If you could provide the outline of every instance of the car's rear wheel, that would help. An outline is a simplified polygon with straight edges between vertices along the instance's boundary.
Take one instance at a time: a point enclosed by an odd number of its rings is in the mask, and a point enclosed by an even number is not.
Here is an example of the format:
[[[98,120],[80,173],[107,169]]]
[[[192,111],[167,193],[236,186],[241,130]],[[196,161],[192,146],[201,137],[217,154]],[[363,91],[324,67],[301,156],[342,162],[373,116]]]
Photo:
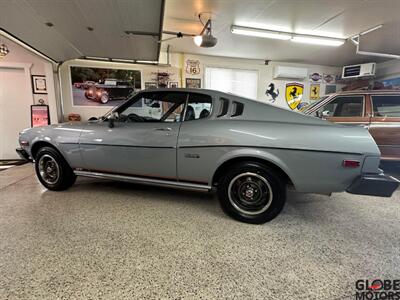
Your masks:
[[[109,100],[109,96],[107,92],[103,92],[101,95],[100,99],[101,103],[106,104]]]
[[[242,162],[233,166],[221,180],[218,189],[218,195],[223,210],[230,216],[239,221],[256,224],[261,224],[269,221],[276,217],[283,209],[286,197],[286,187],[283,180],[278,176],[274,170],[258,162]]]
[[[43,147],[37,152],[35,159],[35,168],[37,176],[39,180],[47,189],[57,191],[64,190],[68,188],[73,185],[76,179],[76,176],[71,168],[65,160],[58,151],[51,147]]]

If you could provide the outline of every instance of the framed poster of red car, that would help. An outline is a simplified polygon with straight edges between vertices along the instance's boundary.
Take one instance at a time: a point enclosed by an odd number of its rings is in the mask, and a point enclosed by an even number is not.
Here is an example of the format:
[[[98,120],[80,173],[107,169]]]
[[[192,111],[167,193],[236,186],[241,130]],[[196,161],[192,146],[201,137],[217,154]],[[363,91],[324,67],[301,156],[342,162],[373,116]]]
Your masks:
[[[31,105],[31,127],[46,126],[50,124],[49,107],[48,105]]]

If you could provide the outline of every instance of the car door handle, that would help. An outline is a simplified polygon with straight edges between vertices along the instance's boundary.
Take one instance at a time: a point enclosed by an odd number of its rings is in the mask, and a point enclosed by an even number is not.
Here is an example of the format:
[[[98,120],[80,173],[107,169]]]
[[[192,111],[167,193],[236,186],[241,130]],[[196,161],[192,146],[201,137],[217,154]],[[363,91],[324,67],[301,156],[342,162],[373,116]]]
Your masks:
[[[168,127],[164,128],[156,128],[153,130],[160,131],[172,131],[172,128]]]

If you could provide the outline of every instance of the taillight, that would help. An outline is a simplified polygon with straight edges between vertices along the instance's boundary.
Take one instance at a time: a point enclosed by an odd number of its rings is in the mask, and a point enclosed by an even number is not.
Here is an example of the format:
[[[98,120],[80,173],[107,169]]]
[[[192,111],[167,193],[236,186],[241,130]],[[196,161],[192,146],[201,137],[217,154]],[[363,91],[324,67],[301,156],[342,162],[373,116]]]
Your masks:
[[[343,167],[348,168],[358,168],[360,165],[360,161],[356,160],[343,160],[342,165]]]

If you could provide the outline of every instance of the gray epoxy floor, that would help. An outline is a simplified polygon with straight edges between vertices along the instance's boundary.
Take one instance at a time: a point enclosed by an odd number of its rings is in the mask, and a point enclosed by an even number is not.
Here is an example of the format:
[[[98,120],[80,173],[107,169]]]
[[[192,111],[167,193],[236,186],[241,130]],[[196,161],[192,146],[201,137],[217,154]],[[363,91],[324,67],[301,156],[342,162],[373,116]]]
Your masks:
[[[400,273],[400,215],[399,190],[390,199],[356,196],[344,193],[330,196],[290,194],[283,212],[278,218],[264,225],[250,225],[237,222],[225,216],[220,209],[216,198],[209,194],[166,189],[89,179],[79,179],[74,187],[64,192],[51,192],[44,189],[33,175],[33,166],[28,164],[0,172],[0,299],[89,299],[164,298],[206,299],[225,298],[248,299],[354,299],[355,280],[376,278],[397,279]]]

